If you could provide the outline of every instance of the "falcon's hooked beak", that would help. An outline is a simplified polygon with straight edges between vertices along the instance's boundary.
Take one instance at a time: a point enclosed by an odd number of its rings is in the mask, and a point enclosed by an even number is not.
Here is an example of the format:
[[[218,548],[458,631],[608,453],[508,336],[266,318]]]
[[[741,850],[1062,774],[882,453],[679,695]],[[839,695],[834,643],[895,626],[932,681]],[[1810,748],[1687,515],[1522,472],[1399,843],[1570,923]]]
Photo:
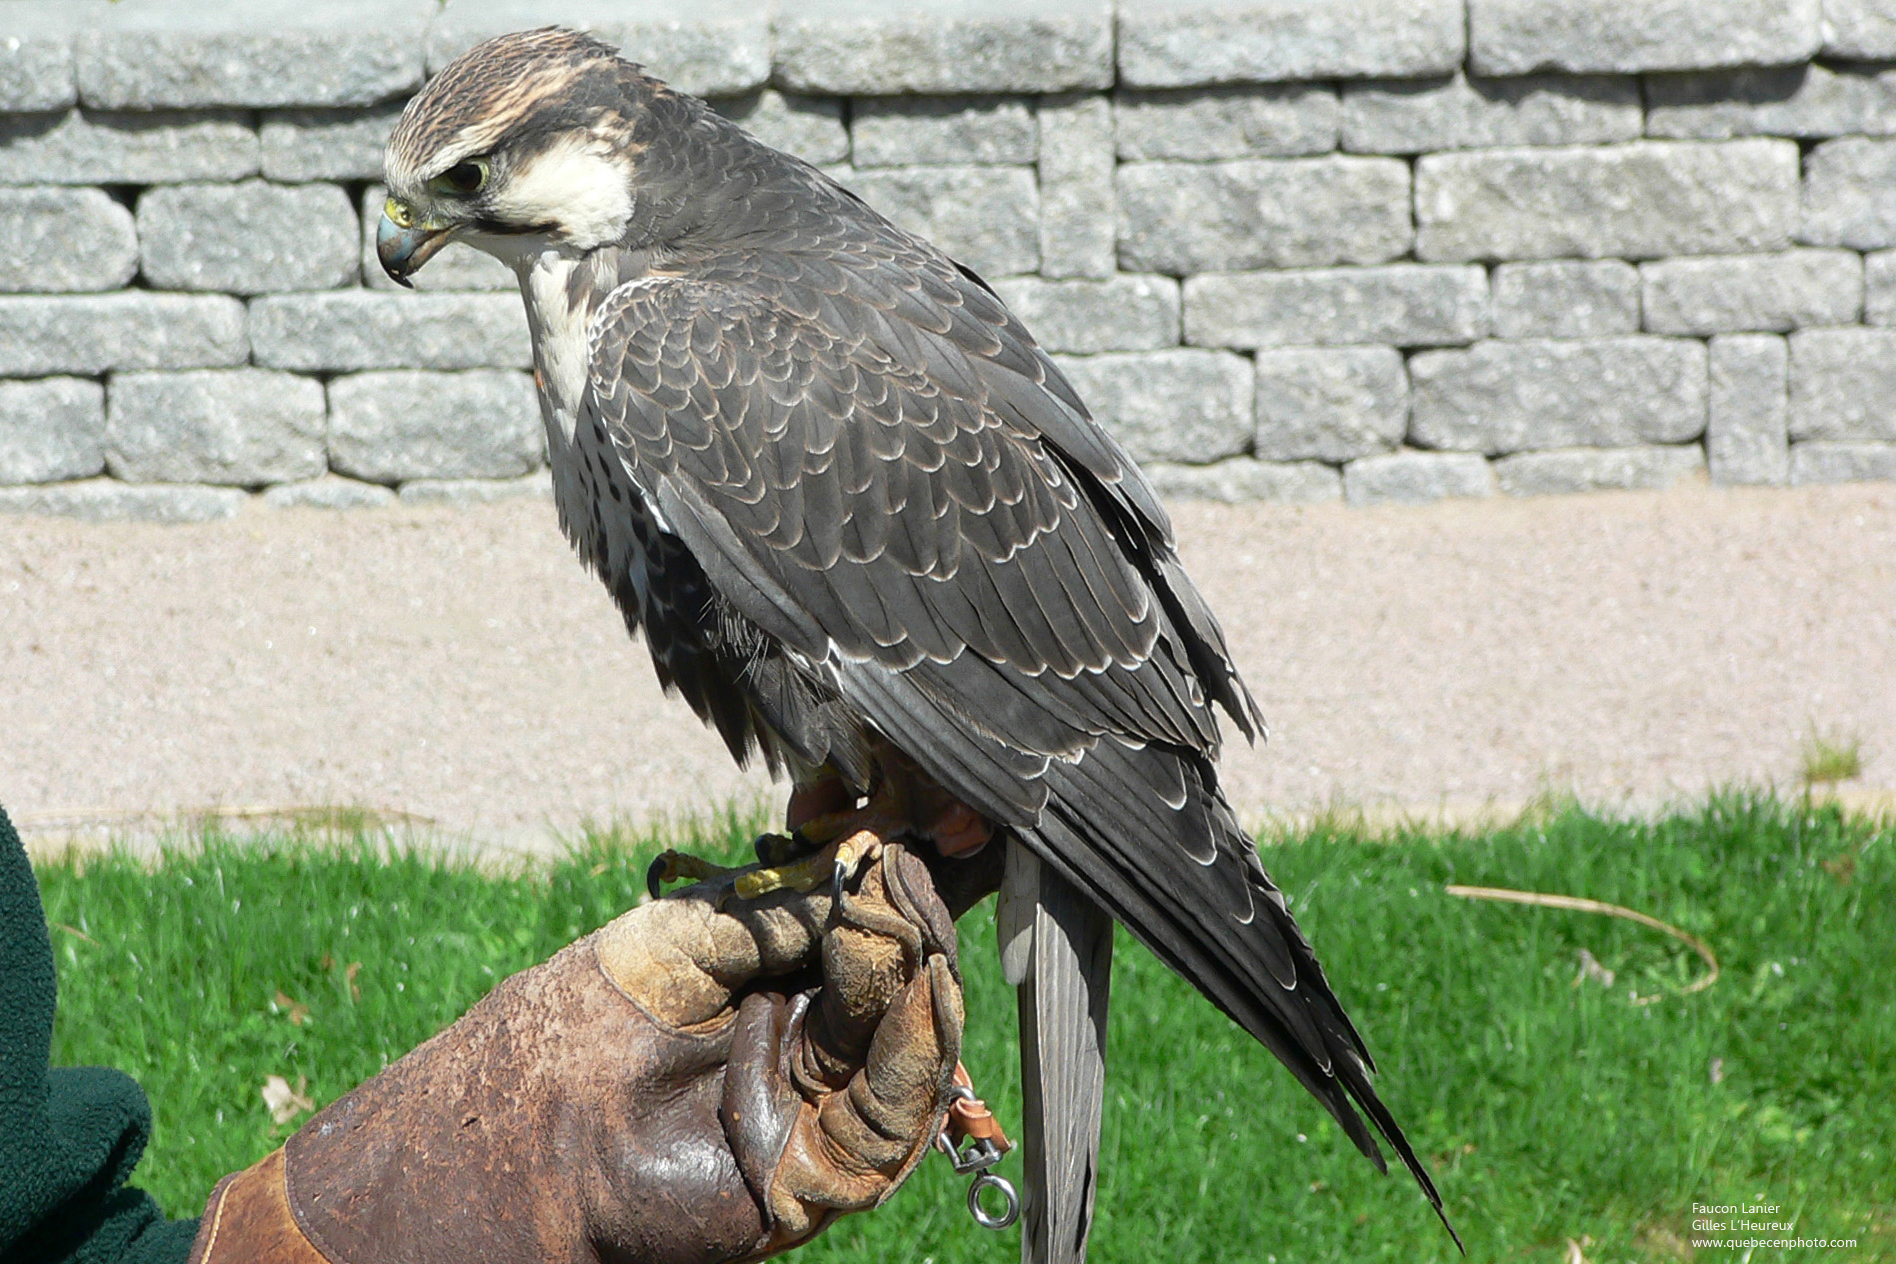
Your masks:
[[[431,219],[417,220],[413,208],[401,200],[391,197],[386,201],[378,227],[376,243],[378,259],[389,277],[405,287],[412,288],[409,277],[452,240],[457,227]]]

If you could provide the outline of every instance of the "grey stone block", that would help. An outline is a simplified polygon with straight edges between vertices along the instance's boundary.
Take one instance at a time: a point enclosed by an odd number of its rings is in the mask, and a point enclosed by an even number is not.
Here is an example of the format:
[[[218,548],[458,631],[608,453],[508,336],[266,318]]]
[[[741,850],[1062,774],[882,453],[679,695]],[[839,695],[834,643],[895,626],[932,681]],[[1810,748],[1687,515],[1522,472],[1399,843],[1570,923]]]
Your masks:
[[[1790,436],[1792,440],[1896,440],[1896,331],[1886,329],[1842,328],[1802,330],[1790,335]]]
[[[434,0],[252,0],[241,6],[207,5],[195,0],[144,0],[111,6],[107,15],[75,37],[76,74],[81,101],[94,107],[128,109],[201,106],[259,107],[369,105],[414,91],[423,79],[422,40],[437,6]]]
[[[843,120],[842,102],[839,98],[788,94],[767,88],[736,97],[719,98],[711,102],[713,108],[739,124],[764,143],[816,165],[848,161],[851,148],[850,134]]]
[[[1539,263],[1509,263],[1494,267],[1491,279],[1494,333],[1501,338],[1586,338],[1635,333],[1641,326],[1640,277],[1635,267],[1620,260],[1558,260]]]
[[[111,290],[124,285],[137,272],[138,242],[130,212],[99,189],[49,188],[0,188],[0,292],[70,292]]]
[[[0,108],[10,112],[44,111],[64,108],[76,102],[77,96],[73,78],[70,38],[58,38],[9,36],[0,38]]]
[[[242,364],[249,352],[243,303],[223,294],[191,296],[129,291],[102,295],[49,297],[0,296],[0,374],[23,377],[65,373],[98,374],[113,370],[214,367]]]
[[[1337,463],[1394,449],[1401,441],[1407,428],[1409,409],[1408,380],[1401,355],[1390,347],[1347,347],[1332,349],[1291,349],[1260,352],[1256,358],[1256,456],[1266,460],[1316,460]]]
[[[1154,462],[1142,468],[1160,497],[1172,501],[1195,500],[1228,504],[1267,503],[1302,505],[1334,502],[1342,499],[1341,473],[1333,467],[1314,461],[1283,463],[1267,462],[1240,456],[1208,465],[1189,465]]]
[[[284,509],[311,508],[338,511],[387,507],[397,503],[397,493],[386,487],[335,476],[324,476],[305,481],[282,484],[268,488],[262,493],[261,500],[267,507]]]
[[[1144,87],[1181,87],[1208,84],[1364,77],[1416,77],[1450,72],[1462,61],[1466,44],[1461,0],[1371,0],[1353,5],[1324,0],[1143,0],[1120,9],[1118,59],[1121,84]]]
[[[1784,338],[1770,334],[1736,334],[1712,338],[1709,344],[1710,409],[1706,438],[1707,458],[1712,481],[1717,484],[1782,484],[1788,479],[1788,350]]]
[[[385,145],[401,112],[402,102],[365,109],[311,110],[285,111],[264,116],[260,130],[260,162],[262,174],[270,180],[286,182],[381,180]]]
[[[1229,353],[1192,349],[1175,349],[1155,352],[1055,358],[1100,423],[1139,460],[1179,461],[1198,465],[1244,452],[1252,443],[1254,374],[1250,361]]]
[[[0,111],[15,112],[58,110],[71,105],[77,100],[71,41],[79,27],[102,16],[106,0],[16,0],[0,5]]]
[[[64,113],[0,116],[0,184],[140,184],[241,179],[259,171],[259,137],[237,116],[205,112],[97,113],[75,110]]]
[[[105,421],[103,388],[96,382],[73,378],[59,377],[25,381],[0,381],[0,484],[38,483],[87,478],[103,472]]]
[[[1100,96],[1068,97],[1042,97],[1038,110],[1041,273],[1051,277],[1109,278],[1114,274],[1116,257],[1114,125],[1110,104]]]
[[[1418,353],[1408,362],[1413,389],[1411,440],[1424,447],[1495,453],[1574,446],[1617,447],[1651,443],[1680,443],[1698,438],[1706,427],[1706,345],[1697,341],[1634,336],[1573,341],[1543,340],[1480,343],[1468,349]]]
[[[1790,482],[1795,485],[1864,481],[1896,480],[1896,443],[1811,441],[1794,445],[1791,450]]]
[[[1413,241],[1408,165],[1396,159],[1334,156],[1308,159],[1262,159],[1210,164],[1138,163],[1121,165],[1117,174],[1120,264],[1125,270],[1187,275],[1197,272],[1380,263],[1407,253]]]
[[[407,369],[529,368],[532,361],[523,308],[517,295],[340,291],[261,297],[250,304],[250,333],[257,364],[303,371],[344,372],[368,369]]]
[[[406,506],[436,505],[463,506],[518,500],[552,500],[554,495],[550,472],[542,470],[519,478],[505,479],[416,480],[403,483],[399,490],[400,503]]]
[[[1804,326],[1855,323],[1863,307],[1863,267],[1861,257],[1852,251],[1808,249],[1771,254],[1677,258],[1641,264],[1645,329],[1654,333],[1702,335],[1742,331],[1784,331]]]
[[[1118,157],[1128,160],[1205,160],[1326,153],[1337,148],[1340,108],[1336,92],[1326,85],[1288,84],[1146,92],[1120,91],[1113,100]]]
[[[139,197],[137,221],[144,276],[154,287],[181,290],[208,290],[244,294],[333,288],[354,283],[359,277],[359,224],[345,192],[337,185],[318,184],[287,186],[251,180],[237,185],[187,185],[152,188]]]
[[[1793,63],[1808,60],[1821,46],[1818,0],[1468,0],[1469,64],[1478,74],[1522,74],[1538,70],[1636,72]]]
[[[244,490],[193,485],[130,485],[106,477],[81,481],[0,488],[0,513],[66,517],[99,522],[137,521],[171,523],[203,522],[234,517],[250,499]]]
[[[1186,340],[1192,344],[1245,348],[1382,343],[1405,347],[1457,345],[1473,342],[1488,333],[1488,286],[1486,272],[1478,266],[1394,264],[1377,267],[1201,275],[1186,279],[1183,291]]]
[[[1627,76],[1536,76],[1476,80],[1459,73],[1447,78],[1370,82],[1344,86],[1341,110],[1341,144],[1352,152],[1406,154],[1454,149],[1587,144],[1634,140],[1642,133],[1642,106],[1637,79]]]
[[[1896,251],[1880,251],[1864,255],[1865,287],[1864,323],[1881,326],[1896,325]]]
[[[1436,453],[1405,451],[1361,458],[1346,465],[1342,471],[1345,500],[1351,505],[1422,504],[1449,498],[1487,497],[1495,493],[1494,474],[1488,462],[1479,455],[1463,453]]]
[[[399,371],[362,373],[334,379],[329,384],[328,448],[331,468],[342,474],[378,484],[418,479],[506,479],[530,473],[543,463],[544,435],[535,389],[529,376],[513,372],[436,373]]]
[[[312,378],[252,368],[115,374],[108,390],[106,445],[107,467],[116,478],[135,483],[199,483],[250,486],[312,478],[327,468],[323,444],[325,404],[322,384]]]
[[[1507,494],[1522,496],[1577,493],[1604,490],[1663,489],[1705,470],[1704,452],[1696,445],[1669,447],[1648,446],[1610,449],[1582,448],[1521,453],[1494,461],[1494,471],[1498,487]]]
[[[431,75],[479,41],[504,33],[555,24],[591,32],[672,85],[698,96],[729,96],[753,91],[765,84],[771,65],[770,7],[739,0],[644,0],[633,6],[618,0],[451,0],[427,32],[427,62]]]
[[[1797,234],[1798,240],[1815,245],[1846,246],[1860,251],[1896,246],[1896,201],[1888,193],[1896,179],[1896,139],[1847,137],[1819,144],[1806,158],[1801,222]]]
[[[1831,58],[1866,60],[1885,60],[1896,58],[1896,10],[1885,0],[1822,0],[1824,54]]]
[[[1713,143],[1643,142],[1611,147],[1493,150],[1423,156],[1416,171],[1417,254],[1435,260],[1547,258],[1560,256],[1644,258],[1780,249],[1787,245],[1797,220],[1799,154],[1794,141],[1755,139]]]
[[[1179,284],[1173,278],[1122,273],[1104,281],[1083,279],[1049,280],[1036,277],[1013,277],[995,282],[996,291],[1045,348],[1054,352],[1089,354],[1116,351],[1156,350],[1178,345],[1180,326]]]
[[[990,277],[1034,272],[1039,264],[1039,197],[1033,172],[1025,168],[918,167],[854,171],[843,183],[895,223],[927,239],[960,262]]]
[[[1840,70],[1814,64],[1649,76],[1646,82],[1649,106],[1645,129],[1650,136],[1712,140],[1751,135],[1768,135],[1819,138],[1851,134],[1896,134],[1896,73],[1854,66]]]
[[[425,267],[408,278],[412,289],[421,292],[459,292],[470,291],[518,293],[518,281],[512,270],[495,258],[464,243],[456,242],[450,244],[429,260]],[[377,257],[375,240],[386,196],[383,185],[369,185],[364,192],[360,208],[361,236],[360,275],[369,289],[398,292],[404,289],[387,276]]]
[[[895,7],[876,0],[804,0],[778,16],[774,77],[784,87],[808,91],[868,95],[911,93],[1029,93],[1106,88],[1113,84],[1113,10],[1108,0],[920,0]]]
[[[1036,119],[1027,101],[1017,97],[866,98],[856,103],[850,128],[851,160],[857,168],[925,165],[996,164],[1031,164],[1039,157]]]

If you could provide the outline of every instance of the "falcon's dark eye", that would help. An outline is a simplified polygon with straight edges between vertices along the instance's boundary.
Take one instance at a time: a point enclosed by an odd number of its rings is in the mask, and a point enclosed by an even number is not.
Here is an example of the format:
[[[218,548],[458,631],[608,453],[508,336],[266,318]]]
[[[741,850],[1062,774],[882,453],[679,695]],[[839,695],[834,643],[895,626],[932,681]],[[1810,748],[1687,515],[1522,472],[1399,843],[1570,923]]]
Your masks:
[[[432,182],[443,190],[462,195],[471,195],[480,191],[487,182],[489,171],[487,164],[476,159],[459,163],[445,171]]]

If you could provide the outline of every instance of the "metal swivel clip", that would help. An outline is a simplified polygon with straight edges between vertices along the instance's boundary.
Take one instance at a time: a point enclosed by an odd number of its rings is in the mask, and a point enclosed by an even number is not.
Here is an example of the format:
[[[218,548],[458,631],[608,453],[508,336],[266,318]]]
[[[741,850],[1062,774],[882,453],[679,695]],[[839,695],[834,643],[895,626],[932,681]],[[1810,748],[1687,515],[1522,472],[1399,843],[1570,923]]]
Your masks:
[[[956,1064],[954,1084],[949,1088],[950,1105],[942,1130],[937,1136],[935,1146],[948,1156],[957,1174],[975,1174],[967,1196],[968,1211],[979,1225],[996,1231],[1008,1228],[1018,1220],[1020,1212],[1019,1196],[1010,1182],[990,1171],[1013,1146],[985,1104],[974,1095],[971,1080],[963,1066]],[[998,1213],[989,1212],[981,1200],[988,1189],[998,1190],[1002,1205]],[[958,1148],[962,1141],[970,1142],[965,1148]]]

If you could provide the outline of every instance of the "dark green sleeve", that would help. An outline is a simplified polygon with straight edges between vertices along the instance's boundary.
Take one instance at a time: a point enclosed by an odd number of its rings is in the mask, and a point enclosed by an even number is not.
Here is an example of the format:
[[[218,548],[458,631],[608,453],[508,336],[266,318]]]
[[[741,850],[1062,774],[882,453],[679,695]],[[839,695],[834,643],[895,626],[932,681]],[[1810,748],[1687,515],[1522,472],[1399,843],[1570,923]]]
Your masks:
[[[124,1185],[143,1152],[151,1129],[150,1106],[137,1083],[121,1072],[100,1068],[50,1069],[49,1054],[56,995],[54,966],[44,913],[27,854],[4,811],[0,809],[0,1264],[180,1264],[188,1256],[198,1222],[166,1220],[149,1195]]]

